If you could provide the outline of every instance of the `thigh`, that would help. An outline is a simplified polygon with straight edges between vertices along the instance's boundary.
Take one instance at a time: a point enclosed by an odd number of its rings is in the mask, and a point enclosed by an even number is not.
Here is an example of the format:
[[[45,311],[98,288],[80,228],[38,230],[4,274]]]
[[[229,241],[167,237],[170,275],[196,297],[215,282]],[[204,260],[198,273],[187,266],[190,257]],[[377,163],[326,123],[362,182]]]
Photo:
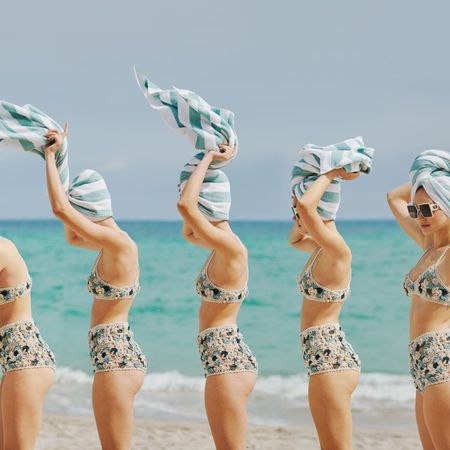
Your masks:
[[[448,380],[447,382],[431,385],[426,388],[423,394],[423,408],[424,418],[433,443],[436,449],[445,449],[450,448],[450,429],[448,425],[450,421],[450,383]]]
[[[352,432],[351,401],[351,396],[357,385],[359,380],[359,372],[352,370],[345,370],[312,375],[309,381],[308,397],[312,415],[319,437],[321,445],[324,449],[344,449],[351,448]]]
[[[38,368],[34,369],[26,369],[7,372],[2,381],[1,398],[1,404],[3,428],[4,433],[3,438],[4,444],[10,445],[11,442],[32,442],[36,439],[40,426],[44,399],[52,383],[54,374],[54,370],[50,368]]]
[[[122,448],[130,448],[133,426],[133,412],[134,400],[136,395],[143,383],[145,375],[143,371],[137,370],[118,370],[116,371],[107,371],[95,374],[94,378],[92,398],[96,423],[99,435],[103,448],[115,449]]]
[[[107,371],[94,374],[93,393],[94,398],[98,398],[105,405],[108,410],[108,405],[132,402],[134,401],[135,396],[143,384],[145,376],[144,372],[140,370],[115,370],[111,371]]]
[[[247,400],[256,382],[256,374],[251,372],[242,372],[238,373],[229,373],[218,375],[209,376],[206,378],[205,389],[205,394],[213,399],[217,399],[216,404],[229,409],[233,409],[238,407],[240,403]]]
[[[239,372],[241,373],[215,375],[207,377],[205,387],[205,405],[208,419],[217,449],[244,449],[246,440],[247,428],[247,401],[256,381],[256,374],[251,372]]]
[[[436,450],[433,443],[427,426],[425,421],[423,407],[423,394],[416,392],[415,410],[416,420],[417,425],[422,445],[424,450]]]

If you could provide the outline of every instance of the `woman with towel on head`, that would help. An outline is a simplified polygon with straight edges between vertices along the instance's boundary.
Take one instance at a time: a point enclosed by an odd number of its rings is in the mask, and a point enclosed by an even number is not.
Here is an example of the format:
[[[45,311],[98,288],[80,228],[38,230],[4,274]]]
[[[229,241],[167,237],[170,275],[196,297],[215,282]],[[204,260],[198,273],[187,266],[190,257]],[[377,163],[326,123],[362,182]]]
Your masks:
[[[160,90],[143,75],[137,75],[139,84],[151,106],[159,110],[165,120],[173,127],[191,140],[199,152],[184,168],[180,177],[180,196],[177,206],[183,220],[183,236],[188,242],[211,251],[196,281],[196,290],[202,299],[199,314],[199,331],[197,343],[206,378],[205,391],[205,406],[216,449],[241,450],[246,449],[247,411],[247,401],[256,381],[257,363],[249,348],[245,343],[236,322],[239,309],[248,292],[248,257],[246,248],[229,225],[230,189],[227,177],[219,168],[231,161],[236,155],[237,144],[232,113],[223,109],[213,108],[193,92],[178,89]]]
[[[309,375],[308,400],[322,450],[347,450],[352,448],[351,396],[359,381],[360,361],[339,324],[339,318],[343,303],[350,296],[351,262],[352,258],[351,251],[335,224],[336,215],[340,200],[340,180],[352,180],[357,178],[361,172],[368,173],[371,168],[373,149],[365,147],[362,138],[358,137],[335,145],[320,147],[309,144],[300,151],[298,161],[293,168],[291,181],[294,221],[289,237],[289,243],[295,248],[312,254],[298,280],[298,287],[303,296],[301,312],[300,335],[303,359]]]
[[[429,450],[450,449],[450,431],[448,424],[450,417],[450,256],[449,248],[450,244],[450,153],[442,150],[427,150],[416,156],[410,170],[410,182],[402,185],[387,194],[388,203],[396,219],[401,227],[424,251],[423,255],[405,277],[403,287],[406,294],[410,299],[410,339],[409,348],[410,370],[416,390],[416,420],[423,448]]]
[[[146,369],[146,360],[134,338],[128,323],[128,314],[134,298],[140,290],[139,279],[138,248],[126,232],[122,231],[113,219],[110,196],[103,178],[94,170],[85,170],[69,185],[67,142],[67,125],[63,131],[59,125],[46,115],[30,105],[23,107],[7,104],[8,114],[2,114],[3,125],[0,129],[0,139],[8,140],[20,149],[34,152],[45,158],[48,193],[53,213],[63,222],[67,241],[78,247],[100,251],[87,282],[87,288],[94,298],[91,317],[91,328],[88,335],[91,360],[94,372],[93,393],[93,406],[102,449],[131,448],[134,399],[143,382]]]

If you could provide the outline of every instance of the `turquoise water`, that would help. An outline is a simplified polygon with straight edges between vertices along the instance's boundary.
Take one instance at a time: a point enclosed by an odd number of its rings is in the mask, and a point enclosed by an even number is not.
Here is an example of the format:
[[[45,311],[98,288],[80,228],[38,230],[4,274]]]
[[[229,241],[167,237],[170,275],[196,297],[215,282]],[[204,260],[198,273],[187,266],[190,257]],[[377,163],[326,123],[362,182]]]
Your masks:
[[[408,300],[401,288],[403,276],[420,254],[420,250],[404,234],[394,221],[348,221],[337,225],[352,249],[353,255],[352,295],[344,307],[341,322],[349,339],[361,357],[364,371],[391,374],[408,374],[407,349]],[[130,319],[136,338],[149,358],[151,370],[158,372],[177,371],[188,376],[201,376],[201,371],[195,344],[199,300],[193,288],[193,281],[208,252],[185,243],[180,236],[180,223],[124,221],[119,223],[139,245],[142,289],[133,306]],[[43,334],[55,352],[59,366],[90,373],[86,337],[89,324],[91,297],[86,291],[85,283],[96,254],[92,251],[74,248],[65,243],[62,225],[55,221],[0,221],[0,235],[13,240],[26,260],[34,282],[32,299],[35,318]],[[250,251],[250,296],[244,303],[239,318],[239,325],[259,361],[261,376],[275,375],[288,376],[304,372],[298,345],[298,328],[300,300],[294,280],[309,256],[291,248],[285,240],[291,223],[285,222],[235,222],[232,226]]]

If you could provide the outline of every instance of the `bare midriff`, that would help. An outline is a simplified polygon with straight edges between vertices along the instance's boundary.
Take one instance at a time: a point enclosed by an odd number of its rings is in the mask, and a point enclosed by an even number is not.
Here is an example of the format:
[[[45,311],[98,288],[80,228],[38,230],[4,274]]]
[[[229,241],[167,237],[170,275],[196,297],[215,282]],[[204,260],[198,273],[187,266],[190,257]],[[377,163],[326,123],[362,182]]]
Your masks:
[[[239,310],[241,306],[242,302],[234,303],[217,303],[206,301],[203,298],[199,309],[199,332],[207,328],[217,327],[236,323]]]
[[[20,297],[15,300],[0,306],[0,327],[22,320],[31,319],[32,317],[31,300],[31,296],[29,292],[24,295]]]
[[[300,327],[302,331],[309,327],[316,326],[328,323],[335,323],[339,322],[339,316],[344,303],[345,302],[321,302],[314,300],[310,300],[305,296],[302,303],[301,312]]]
[[[450,307],[431,302],[416,295],[411,295],[410,316],[410,338],[413,339],[427,332],[450,328]]]
[[[134,298],[114,300],[103,300],[94,298],[91,313],[91,327],[101,324],[119,322],[128,322],[128,314],[133,302]]]

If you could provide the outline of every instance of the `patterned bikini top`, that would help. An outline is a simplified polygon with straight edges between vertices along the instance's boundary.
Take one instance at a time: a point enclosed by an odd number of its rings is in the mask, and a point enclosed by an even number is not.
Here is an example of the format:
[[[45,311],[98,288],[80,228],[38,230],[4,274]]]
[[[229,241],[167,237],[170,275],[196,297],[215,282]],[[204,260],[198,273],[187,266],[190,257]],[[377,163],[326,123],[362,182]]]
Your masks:
[[[26,281],[15,287],[0,288],[0,305],[6,304],[11,302],[23,296],[31,290],[32,284],[32,279],[28,274]]]
[[[115,286],[103,280],[98,273],[98,265],[102,252],[100,252],[95,262],[87,282],[87,290],[94,295],[95,298],[103,300],[112,300],[133,298],[140,292],[139,273],[134,284],[129,286],[123,287]]]
[[[447,246],[445,250],[436,261],[424,270],[417,278],[415,282],[411,280],[409,271],[404,280],[403,288],[407,296],[410,297],[417,295],[425,300],[444,305],[450,306],[450,286],[446,286],[439,276],[438,270],[438,266],[446,254],[450,246]],[[432,247],[429,247],[422,256],[421,260],[428,250]]]
[[[333,290],[319,284],[314,278],[312,274],[312,268],[321,250],[320,246],[319,249],[305,269],[299,276],[297,280],[299,291],[311,300],[323,302],[344,302],[350,295],[350,280],[347,287],[344,289]]]
[[[202,268],[196,280],[195,286],[197,294],[201,295],[205,301],[208,301],[218,303],[232,303],[244,301],[248,294],[248,289],[247,285],[248,281],[248,277],[245,285],[243,288],[234,290],[226,290],[212,283],[208,275],[208,268],[214,252],[213,250]]]

